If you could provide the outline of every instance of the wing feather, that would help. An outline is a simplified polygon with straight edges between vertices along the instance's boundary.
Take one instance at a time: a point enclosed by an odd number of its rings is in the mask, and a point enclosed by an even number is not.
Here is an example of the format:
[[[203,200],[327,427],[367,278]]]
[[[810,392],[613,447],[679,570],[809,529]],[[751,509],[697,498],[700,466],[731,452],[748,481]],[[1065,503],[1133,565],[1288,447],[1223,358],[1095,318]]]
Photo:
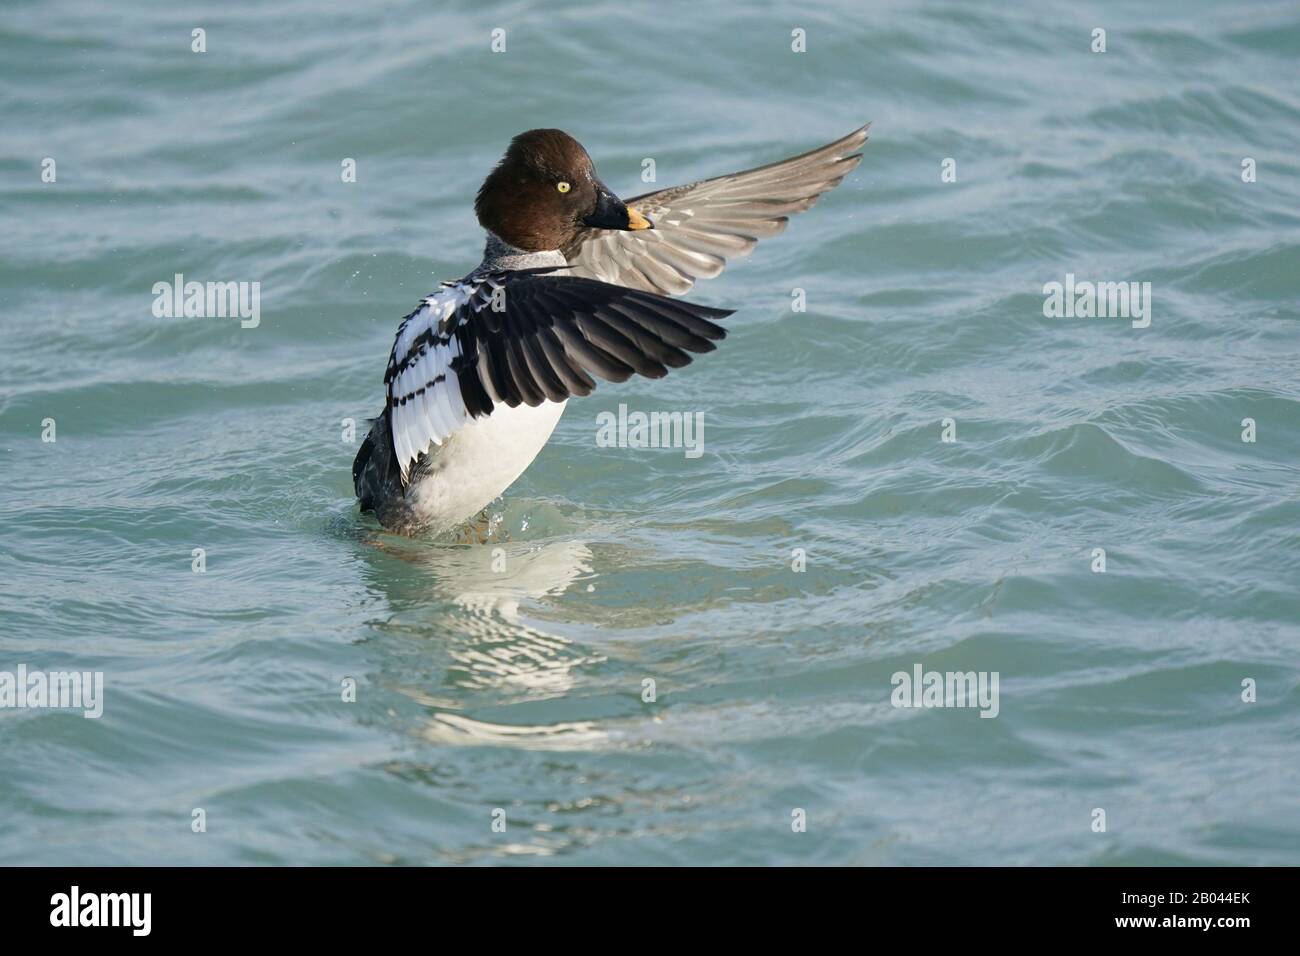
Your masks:
[[[595,377],[621,382],[634,373],[657,378],[692,361],[689,353],[711,351],[726,332],[713,321],[732,313],[585,278],[553,274],[554,268],[476,274],[429,297],[399,325],[386,376],[391,445],[403,486],[409,484],[412,466],[472,420],[490,414],[497,404],[534,406],[592,392]],[[492,308],[493,290],[504,287],[503,311]]]
[[[806,210],[857,166],[862,154],[854,152],[866,142],[868,126],[864,126],[843,138],[795,157],[745,171],[633,197],[628,203],[654,222],[654,230],[620,231],[587,228],[562,250],[574,274],[650,292],[677,295],[690,291],[696,279],[716,277],[729,259],[747,255],[760,240],[783,232],[790,215]]]

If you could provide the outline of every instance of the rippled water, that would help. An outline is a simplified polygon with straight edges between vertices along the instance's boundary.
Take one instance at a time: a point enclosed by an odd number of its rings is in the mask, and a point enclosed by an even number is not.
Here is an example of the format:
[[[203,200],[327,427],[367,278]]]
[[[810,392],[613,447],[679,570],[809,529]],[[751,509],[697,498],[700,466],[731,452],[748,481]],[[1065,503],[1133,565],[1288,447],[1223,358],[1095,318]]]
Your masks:
[[[1282,863],[1299,863],[1300,365],[1300,15],[1293,4],[1050,4],[1022,13],[991,3],[705,7],[391,3],[8,4],[0,32],[0,624],[0,669],[103,671],[104,715],[0,709],[0,862],[159,863]],[[661,382],[633,381],[571,404],[547,450],[501,501],[499,541],[482,546],[390,537],[355,512],[343,420],[376,414],[395,323],[438,280],[463,275],[482,251],[470,198],[512,134],[537,124],[563,126],[584,141],[613,189],[635,194],[648,156],[663,186],[769,161],[845,134],[874,120],[863,164],[838,191],[692,297],[738,309],[721,349]],[[598,447],[596,414],[618,408],[704,413],[705,454]],[[152,285],[173,277],[261,283],[261,321],[154,318]],[[1043,285],[1082,279],[1152,283],[1151,321],[1045,318]],[[922,669],[999,674],[999,712],[891,706],[892,675]],[[358,182],[341,183],[342,159],[357,160]],[[206,29],[207,53],[190,52],[193,28]],[[1095,27],[1107,29],[1107,52],[1090,52]],[[792,29],[807,31],[807,53],[791,52]]]

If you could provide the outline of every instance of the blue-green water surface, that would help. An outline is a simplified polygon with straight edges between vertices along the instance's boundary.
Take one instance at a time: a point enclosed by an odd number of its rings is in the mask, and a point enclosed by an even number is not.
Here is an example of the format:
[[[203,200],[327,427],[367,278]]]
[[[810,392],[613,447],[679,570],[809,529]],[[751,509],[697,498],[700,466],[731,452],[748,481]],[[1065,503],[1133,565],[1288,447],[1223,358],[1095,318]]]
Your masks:
[[[427,2],[12,3],[0,30],[0,666],[104,672],[104,713],[0,709],[0,863],[125,864],[1300,864],[1300,12],[1293,3],[600,4]],[[661,381],[633,380],[571,403],[551,443],[496,504],[497,539],[480,546],[388,536],[354,507],[349,471],[365,419],[379,411],[392,331],[421,294],[475,266],[482,246],[471,198],[512,135],[533,126],[562,126],[584,142],[613,190],[639,193],[647,157],[664,186],[768,162],[842,135],[873,120],[862,166],[814,209],[690,296],[736,310],[721,348]],[[596,416],[619,407],[704,414],[704,453],[600,446]],[[154,283],[188,279],[260,283],[260,322],[154,316]],[[1150,320],[1046,317],[1044,284],[1074,280],[1151,283]],[[997,717],[969,708],[893,707],[894,674],[921,669],[999,675]]]

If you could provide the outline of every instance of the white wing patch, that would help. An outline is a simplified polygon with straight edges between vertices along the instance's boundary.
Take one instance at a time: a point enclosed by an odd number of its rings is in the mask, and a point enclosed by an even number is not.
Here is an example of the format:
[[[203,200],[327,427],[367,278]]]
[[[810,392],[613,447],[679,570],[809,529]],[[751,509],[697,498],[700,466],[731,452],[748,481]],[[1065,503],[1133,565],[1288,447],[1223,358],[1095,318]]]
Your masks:
[[[439,446],[471,419],[461,396],[458,378],[451,363],[461,355],[462,344],[454,326],[456,311],[473,297],[478,284],[456,283],[426,297],[420,307],[406,318],[399,327],[386,376],[390,414],[391,439],[398,461],[403,485],[408,481],[410,468],[433,445]]]
[[[621,383],[634,373],[657,379],[691,362],[690,354],[710,352],[726,331],[711,321],[732,313],[587,278],[553,275],[554,268],[476,272],[428,297],[400,324],[385,377],[388,395],[386,417],[403,490],[409,485],[412,466],[435,445],[441,445],[471,421],[491,414],[497,405],[537,407],[546,402],[563,404],[572,395],[587,395],[595,388],[594,376]]]

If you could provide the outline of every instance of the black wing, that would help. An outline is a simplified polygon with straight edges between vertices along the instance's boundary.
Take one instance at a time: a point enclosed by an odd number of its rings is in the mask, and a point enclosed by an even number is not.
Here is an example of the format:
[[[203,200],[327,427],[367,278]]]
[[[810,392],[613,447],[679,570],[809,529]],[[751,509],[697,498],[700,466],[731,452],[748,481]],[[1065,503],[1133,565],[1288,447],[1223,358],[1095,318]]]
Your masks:
[[[712,351],[726,331],[712,321],[733,313],[586,278],[553,274],[554,268],[477,275],[430,297],[400,326],[386,376],[391,443],[404,484],[411,466],[434,443],[439,445],[473,418],[490,414],[497,403],[535,405],[589,394],[596,386],[593,376],[620,383],[635,373],[656,379],[691,362],[691,354]]]

